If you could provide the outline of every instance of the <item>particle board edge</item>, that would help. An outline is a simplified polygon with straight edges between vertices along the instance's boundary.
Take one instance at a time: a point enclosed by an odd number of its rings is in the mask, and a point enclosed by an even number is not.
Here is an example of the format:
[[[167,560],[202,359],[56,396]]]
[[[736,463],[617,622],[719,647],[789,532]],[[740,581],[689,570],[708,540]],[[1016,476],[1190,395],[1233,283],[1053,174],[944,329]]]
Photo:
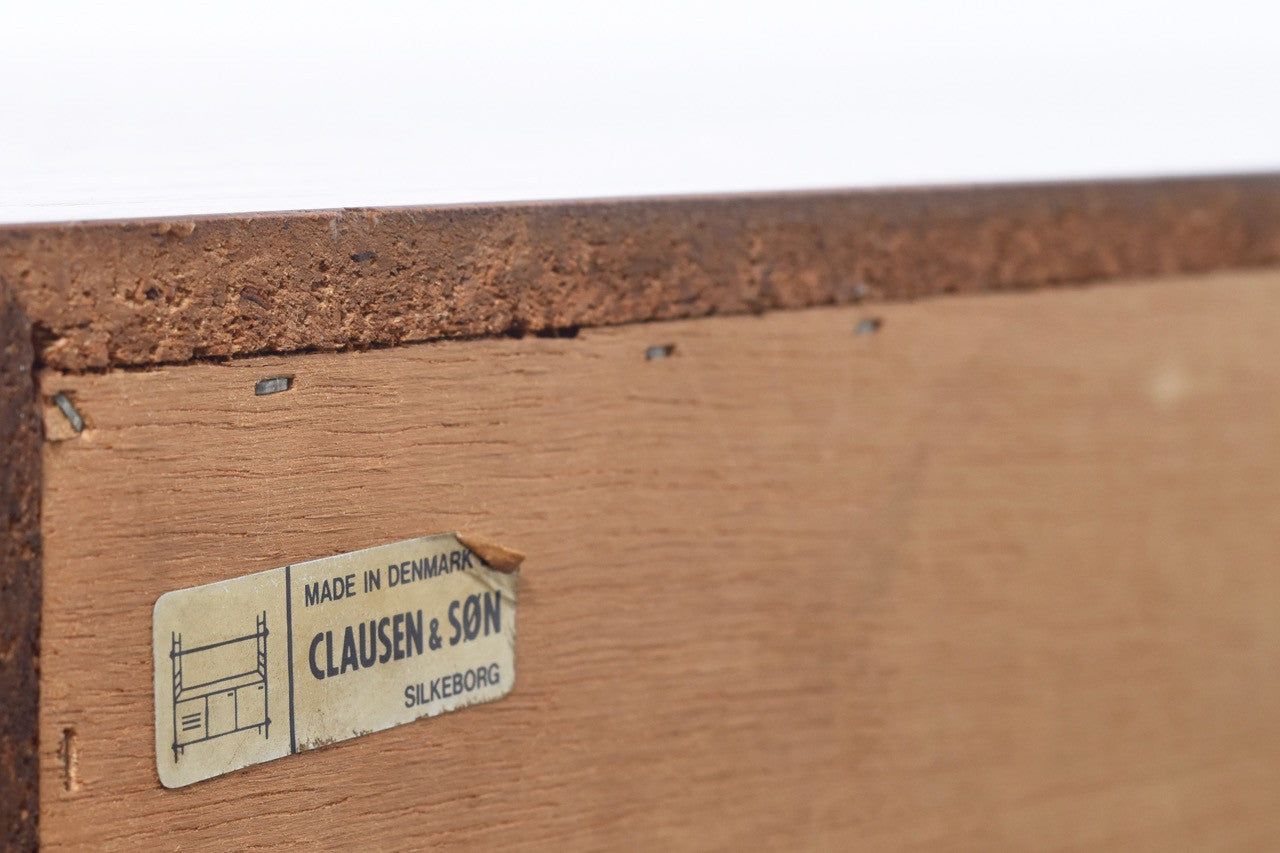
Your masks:
[[[569,333],[580,327],[952,293],[1027,288],[1141,276],[1280,263],[1280,174],[1225,177],[773,194],[446,207],[342,210],[0,228],[0,274],[9,278],[36,330],[39,362],[65,371],[182,362],[196,358],[385,346],[440,338]]]

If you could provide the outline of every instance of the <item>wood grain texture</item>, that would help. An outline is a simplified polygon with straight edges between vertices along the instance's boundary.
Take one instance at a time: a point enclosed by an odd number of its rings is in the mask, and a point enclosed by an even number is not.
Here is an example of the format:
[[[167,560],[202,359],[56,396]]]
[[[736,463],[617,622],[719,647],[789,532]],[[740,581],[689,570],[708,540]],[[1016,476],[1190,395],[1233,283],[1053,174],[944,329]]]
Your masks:
[[[35,394],[33,342],[31,324],[5,280],[0,277],[0,513],[4,513],[0,535],[0,850],[23,850],[35,846],[38,820],[38,778],[37,727],[39,692],[39,628],[41,587],[39,514],[41,479],[41,446]]]
[[[80,437],[46,444],[42,841],[50,847],[230,849],[262,845],[848,849],[858,847],[1273,848],[1280,840],[1280,576],[1275,569],[1280,526],[1280,273],[1268,272],[878,306],[879,332],[854,334],[866,309],[836,308],[583,331],[579,338],[476,341],[80,376],[44,371],[43,392],[72,391],[88,426]],[[425,533],[468,529],[528,553],[521,575],[517,685],[510,698],[168,792],[158,786],[152,751],[150,608],[162,592]],[[79,768],[69,783],[55,743],[74,730]],[[291,392],[255,398],[257,379],[293,375]],[[645,360],[647,347],[674,343],[671,357]]]
[[[1280,263],[1280,175],[1093,183],[379,210],[356,210],[0,229],[0,275],[13,282],[38,334],[41,363],[69,370],[179,362],[199,357],[370,347],[448,337],[488,336],[861,301],[1004,289]]]

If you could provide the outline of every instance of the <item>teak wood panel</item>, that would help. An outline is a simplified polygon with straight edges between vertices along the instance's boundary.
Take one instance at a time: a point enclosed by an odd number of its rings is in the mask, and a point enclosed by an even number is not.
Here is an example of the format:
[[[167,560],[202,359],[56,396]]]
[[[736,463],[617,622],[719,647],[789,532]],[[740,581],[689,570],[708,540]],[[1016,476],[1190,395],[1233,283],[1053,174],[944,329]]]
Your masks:
[[[1280,272],[1257,272],[1136,284],[584,330],[578,338],[448,342],[361,353],[297,355],[93,375],[42,374],[43,392],[69,391],[88,425],[81,435],[45,444],[41,838],[49,846],[238,848],[252,845],[745,847],[956,846],[1267,847],[1280,842],[1280,568]],[[515,692],[506,699],[170,791],[158,785],[152,751],[150,609],[161,592],[408,537],[465,529],[523,550]],[[292,391],[256,398],[255,381],[293,375]],[[646,361],[647,347],[674,343],[672,356]]]

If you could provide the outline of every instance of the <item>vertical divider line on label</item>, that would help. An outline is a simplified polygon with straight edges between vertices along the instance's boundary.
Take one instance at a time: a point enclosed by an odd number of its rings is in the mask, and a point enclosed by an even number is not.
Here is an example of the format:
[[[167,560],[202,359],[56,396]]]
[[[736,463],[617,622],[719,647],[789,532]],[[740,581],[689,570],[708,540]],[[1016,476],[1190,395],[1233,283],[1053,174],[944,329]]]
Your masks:
[[[286,588],[287,668],[288,674],[289,696],[289,717],[291,754],[297,754],[296,730],[294,704],[294,666],[293,643],[291,566],[285,566]]]

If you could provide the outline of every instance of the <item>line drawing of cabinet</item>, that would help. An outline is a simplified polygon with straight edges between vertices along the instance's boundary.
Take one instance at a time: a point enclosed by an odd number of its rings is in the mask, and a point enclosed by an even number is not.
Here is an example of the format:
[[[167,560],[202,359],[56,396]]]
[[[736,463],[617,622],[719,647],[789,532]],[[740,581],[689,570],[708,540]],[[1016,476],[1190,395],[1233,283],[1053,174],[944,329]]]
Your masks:
[[[173,695],[173,751],[176,763],[187,747],[241,731],[256,730],[269,739],[267,651],[268,629],[266,611],[256,617],[255,632],[189,648],[183,648],[181,633],[171,632],[171,652]]]

